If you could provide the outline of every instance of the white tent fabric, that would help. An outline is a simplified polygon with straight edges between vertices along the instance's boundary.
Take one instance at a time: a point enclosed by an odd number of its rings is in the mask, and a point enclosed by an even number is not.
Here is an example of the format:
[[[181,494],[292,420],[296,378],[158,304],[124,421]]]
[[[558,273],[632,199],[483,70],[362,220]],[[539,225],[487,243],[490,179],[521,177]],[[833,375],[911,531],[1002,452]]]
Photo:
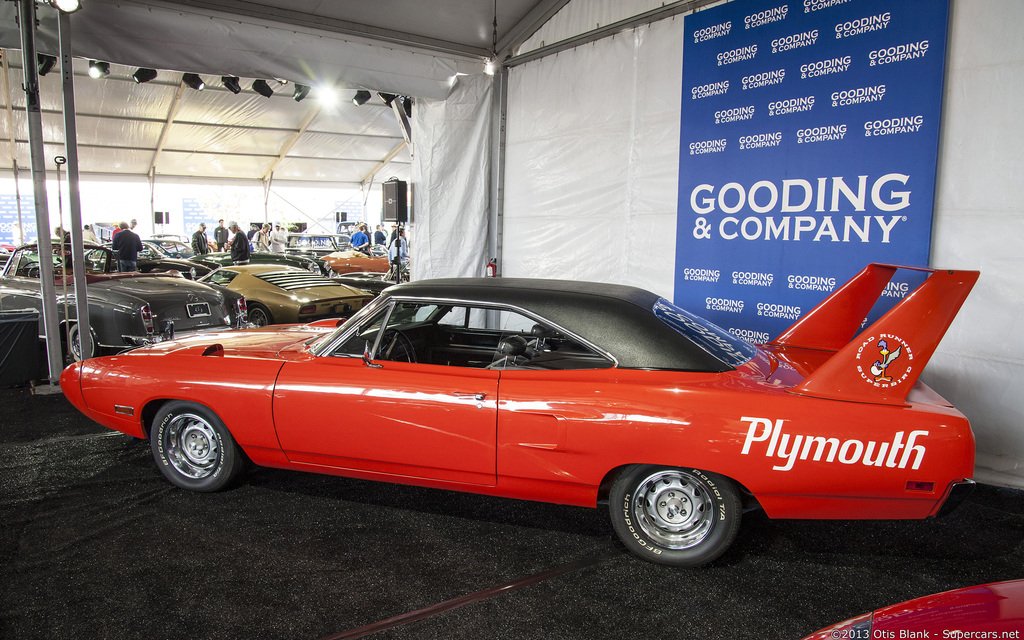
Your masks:
[[[332,84],[339,87],[358,87],[407,95],[444,99],[459,71],[479,71],[479,64],[437,54],[433,55],[378,46],[350,37],[279,25],[259,18],[207,15],[194,9],[158,3],[122,2],[91,0],[84,10],[72,16],[72,46],[77,56],[157,69],[167,69],[219,76],[232,75],[248,78],[284,79],[309,85]],[[41,7],[37,50],[55,55],[57,50],[55,11]],[[14,2],[0,3],[0,47],[19,48]]]
[[[637,284],[663,294],[672,294],[678,157],[678,128],[683,28],[678,17],[512,68],[510,81],[504,219],[504,274],[511,276],[541,276]],[[1019,274],[1024,271],[1024,256],[1018,247],[1024,232],[1019,204],[1024,198],[1020,149],[1024,138],[1016,107],[1024,98],[1024,42],[1015,35],[1015,25],[1024,20],[1024,5],[1014,0],[983,2],[952,0],[946,93],[933,244],[934,266],[982,270],[981,279],[924,374],[924,379],[971,418],[977,437],[977,480],[1024,488],[1024,399],[1019,382],[1024,376],[1024,297]],[[649,9],[647,0],[610,3],[573,0],[528,42],[524,49],[561,40]]]
[[[542,276],[634,284],[671,297],[675,254],[676,205],[681,71],[681,20],[675,19],[647,26],[511,69],[509,96],[504,230],[503,273],[508,276]]]
[[[413,205],[414,237],[410,238],[412,278],[482,276],[487,260],[485,253],[488,218],[488,182],[490,178],[489,142],[491,122],[492,77],[484,75],[462,77],[446,101],[418,101],[413,123]]]

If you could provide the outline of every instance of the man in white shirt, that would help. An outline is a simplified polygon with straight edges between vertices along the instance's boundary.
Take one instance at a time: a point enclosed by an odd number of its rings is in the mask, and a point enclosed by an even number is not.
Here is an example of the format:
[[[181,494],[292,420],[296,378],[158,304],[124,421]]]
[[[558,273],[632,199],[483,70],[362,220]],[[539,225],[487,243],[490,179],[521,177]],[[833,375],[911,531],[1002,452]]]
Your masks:
[[[284,254],[287,241],[286,232],[282,229],[280,223],[275,223],[274,229],[270,234],[270,252]]]

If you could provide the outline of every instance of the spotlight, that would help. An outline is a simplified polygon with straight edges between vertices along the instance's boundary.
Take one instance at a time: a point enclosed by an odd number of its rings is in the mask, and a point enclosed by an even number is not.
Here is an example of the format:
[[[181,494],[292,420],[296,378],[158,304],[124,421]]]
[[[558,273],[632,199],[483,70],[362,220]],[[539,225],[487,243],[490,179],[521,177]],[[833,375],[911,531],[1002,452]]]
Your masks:
[[[273,90],[265,80],[257,79],[252,84],[252,89],[259,94],[269,99],[274,94]]]
[[[52,70],[56,63],[56,57],[51,55],[39,53],[41,54],[37,54],[38,68],[38,76],[44,76]]]
[[[353,103],[357,106],[361,106],[367,102],[371,97],[370,91],[361,90],[356,92],[353,99]]]
[[[191,73],[185,73],[182,78],[183,83],[190,88],[197,91],[201,91],[205,88],[205,84],[198,74]]]
[[[132,76],[135,82],[140,84],[148,82],[156,78],[158,74],[156,70],[145,68],[139,68]]]
[[[495,74],[496,66],[494,62],[491,58],[487,58],[484,65],[484,70],[485,74],[493,76]]]
[[[311,89],[309,86],[296,83],[294,91],[293,98],[296,102],[299,102],[309,95]]]
[[[241,92],[240,80],[238,77],[230,76],[223,76],[221,79],[223,86],[233,93],[237,95]]]
[[[109,63],[95,60],[89,60],[89,70],[88,72],[91,77],[97,79],[108,76],[110,72]]]
[[[382,93],[378,92],[377,94],[380,98],[386,105],[390,107],[392,103],[398,96],[394,94]]]
[[[73,13],[81,8],[79,0],[46,0],[46,3],[65,13]]]
[[[338,92],[332,87],[326,85],[317,88],[316,98],[320,103],[323,108],[332,109],[338,104]]]

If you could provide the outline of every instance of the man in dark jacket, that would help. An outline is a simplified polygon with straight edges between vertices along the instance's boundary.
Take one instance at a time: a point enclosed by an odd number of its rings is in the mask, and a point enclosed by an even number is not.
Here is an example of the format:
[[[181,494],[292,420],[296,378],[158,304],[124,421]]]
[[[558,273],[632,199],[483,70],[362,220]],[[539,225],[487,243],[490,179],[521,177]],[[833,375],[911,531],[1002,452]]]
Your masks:
[[[191,242],[192,251],[197,255],[201,255],[209,253],[209,243],[206,234],[206,227],[205,223],[200,223],[198,230],[193,234]]]
[[[233,264],[238,265],[248,264],[250,257],[250,250],[249,241],[245,233],[241,231],[237,222],[232,221],[228,227],[233,237],[230,243],[230,250]]]
[[[143,248],[141,238],[129,229],[129,226],[125,221],[118,224],[120,230],[114,237],[112,243],[111,248],[118,253],[120,271],[125,272],[130,272],[137,271],[137,257]]]
[[[214,240],[217,247],[217,251],[224,251],[228,240],[228,229],[224,227],[224,220],[220,219],[218,222],[218,226],[214,232]]]

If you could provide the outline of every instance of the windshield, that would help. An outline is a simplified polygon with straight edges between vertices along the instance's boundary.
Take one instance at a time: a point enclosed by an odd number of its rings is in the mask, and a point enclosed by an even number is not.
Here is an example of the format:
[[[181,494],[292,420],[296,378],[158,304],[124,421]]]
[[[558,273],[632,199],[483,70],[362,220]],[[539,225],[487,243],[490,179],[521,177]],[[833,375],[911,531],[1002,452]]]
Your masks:
[[[685,337],[714,357],[733,367],[737,367],[747,362],[757,354],[756,347],[716,325],[685,310],[662,298],[655,303],[653,310],[657,317]]]

